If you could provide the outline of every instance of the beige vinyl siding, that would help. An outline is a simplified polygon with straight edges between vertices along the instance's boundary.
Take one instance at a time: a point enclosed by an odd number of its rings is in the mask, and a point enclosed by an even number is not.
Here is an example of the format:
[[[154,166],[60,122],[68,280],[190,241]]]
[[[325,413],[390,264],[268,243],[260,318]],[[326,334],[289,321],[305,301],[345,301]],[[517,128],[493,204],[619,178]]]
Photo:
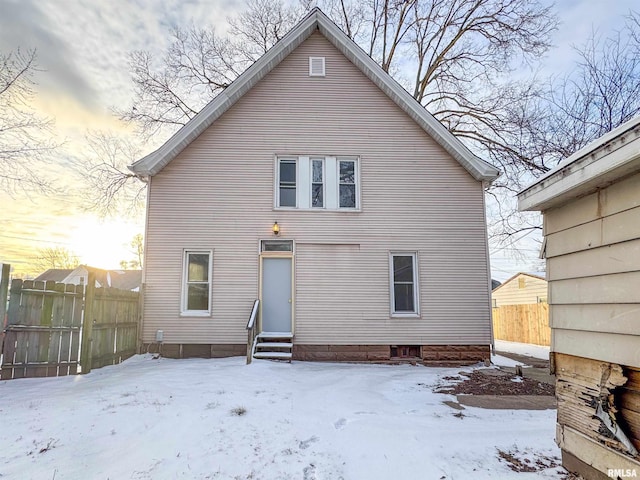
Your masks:
[[[640,326],[638,314],[640,310],[640,174],[636,174],[586,197],[544,212],[547,247],[547,276],[549,281],[550,323],[553,329],[552,348],[556,352],[640,367]]]
[[[153,341],[157,329],[163,330],[165,343],[245,343],[245,326],[254,299],[258,296],[259,239],[272,238],[271,227],[276,220],[281,228],[280,238],[295,240],[295,300],[296,342],[321,344],[458,343],[490,343],[488,280],[482,186],[321,35],[315,33],[271,72],[152,180],[148,208],[144,341]],[[361,212],[274,210],[275,155],[358,156],[360,172]],[[213,250],[212,317],[180,317],[180,294],[184,248]],[[389,274],[388,251],[417,251],[419,260],[421,319],[391,319],[389,313]],[[308,77],[309,56],[326,56],[326,77]]]
[[[520,274],[501,285],[492,292],[492,298],[496,307],[507,305],[529,304],[538,303],[540,299],[547,299],[547,282],[543,279],[524,274]],[[520,278],[524,279],[524,288],[520,288]]]

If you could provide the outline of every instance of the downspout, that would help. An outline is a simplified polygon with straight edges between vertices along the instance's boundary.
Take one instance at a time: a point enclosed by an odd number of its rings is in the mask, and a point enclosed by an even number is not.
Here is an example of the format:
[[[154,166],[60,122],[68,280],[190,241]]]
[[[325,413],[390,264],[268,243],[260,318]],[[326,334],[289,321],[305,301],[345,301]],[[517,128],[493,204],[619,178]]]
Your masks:
[[[488,241],[487,213],[486,208],[486,194],[484,193],[485,187],[489,187],[488,182],[481,182],[482,194],[484,229],[484,237],[486,261],[488,276],[488,294],[487,292],[489,312],[490,330],[490,336],[491,340],[490,342],[491,354],[495,354],[495,344],[492,311],[492,301],[491,296],[492,288],[492,279],[489,250]]]
[[[142,351],[143,339],[145,305],[146,276],[147,262],[147,249],[149,221],[150,188],[152,176],[140,176],[139,174],[138,179],[146,183],[146,189],[145,222],[143,248],[144,255],[143,257],[142,274],[139,292],[140,297],[139,308],[139,321],[138,342]]]

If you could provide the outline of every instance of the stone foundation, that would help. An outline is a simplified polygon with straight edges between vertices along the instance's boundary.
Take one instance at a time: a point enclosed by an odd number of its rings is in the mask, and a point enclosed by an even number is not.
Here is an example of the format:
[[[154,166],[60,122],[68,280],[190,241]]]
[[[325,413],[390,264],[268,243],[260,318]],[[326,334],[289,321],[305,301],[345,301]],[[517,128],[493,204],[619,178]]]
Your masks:
[[[478,363],[490,358],[490,345],[427,345],[415,346],[420,356],[391,356],[392,346],[394,351],[402,351],[401,345],[302,345],[294,342],[293,353],[293,359],[303,361],[364,362],[402,362],[421,363],[428,366],[454,367]],[[219,358],[237,356],[246,356],[246,344],[161,344],[143,344],[141,352],[146,353],[160,353],[163,357],[172,358]]]
[[[423,365],[436,366],[457,366],[470,365],[490,359],[490,345],[424,345],[421,349],[421,357]]]
[[[146,353],[160,353],[161,356],[169,358],[219,358],[237,356],[246,356],[247,350],[246,344],[161,344],[153,343],[151,344],[143,344],[141,352]]]
[[[490,345],[426,345],[418,346],[419,356],[407,357],[391,357],[392,345],[301,345],[294,342],[293,355],[293,360],[312,361],[327,361],[376,362],[412,362],[432,366],[455,366],[470,365],[490,359]]]
[[[307,361],[345,361],[360,362],[385,361],[390,359],[390,350],[389,346],[381,345],[299,345],[294,342],[293,351],[293,359]]]

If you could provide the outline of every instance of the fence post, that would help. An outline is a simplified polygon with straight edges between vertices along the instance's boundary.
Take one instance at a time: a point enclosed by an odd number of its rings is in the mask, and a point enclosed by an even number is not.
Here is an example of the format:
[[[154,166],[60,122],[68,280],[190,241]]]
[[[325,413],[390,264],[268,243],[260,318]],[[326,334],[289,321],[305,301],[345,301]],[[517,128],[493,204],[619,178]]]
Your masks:
[[[95,287],[96,277],[95,272],[89,270],[87,282],[85,289],[84,307],[82,329],[81,359],[80,361],[82,374],[90,373],[91,369],[92,353],[93,322],[94,320],[93,305],[95,294]]]
[[[0,275],[0,355],[3,351],[4,341],[4,328],[6,328],[6,313],[9,284],[10,268],[10,264],[2,264],[2,267]]]

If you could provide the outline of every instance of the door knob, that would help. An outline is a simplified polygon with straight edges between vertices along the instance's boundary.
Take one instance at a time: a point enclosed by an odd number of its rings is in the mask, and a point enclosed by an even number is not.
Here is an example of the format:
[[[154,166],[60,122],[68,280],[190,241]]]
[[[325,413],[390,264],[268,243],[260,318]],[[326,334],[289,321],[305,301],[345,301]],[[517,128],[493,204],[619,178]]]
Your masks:
[[[292,303],[292,299],[288,299],[288,303]]]

